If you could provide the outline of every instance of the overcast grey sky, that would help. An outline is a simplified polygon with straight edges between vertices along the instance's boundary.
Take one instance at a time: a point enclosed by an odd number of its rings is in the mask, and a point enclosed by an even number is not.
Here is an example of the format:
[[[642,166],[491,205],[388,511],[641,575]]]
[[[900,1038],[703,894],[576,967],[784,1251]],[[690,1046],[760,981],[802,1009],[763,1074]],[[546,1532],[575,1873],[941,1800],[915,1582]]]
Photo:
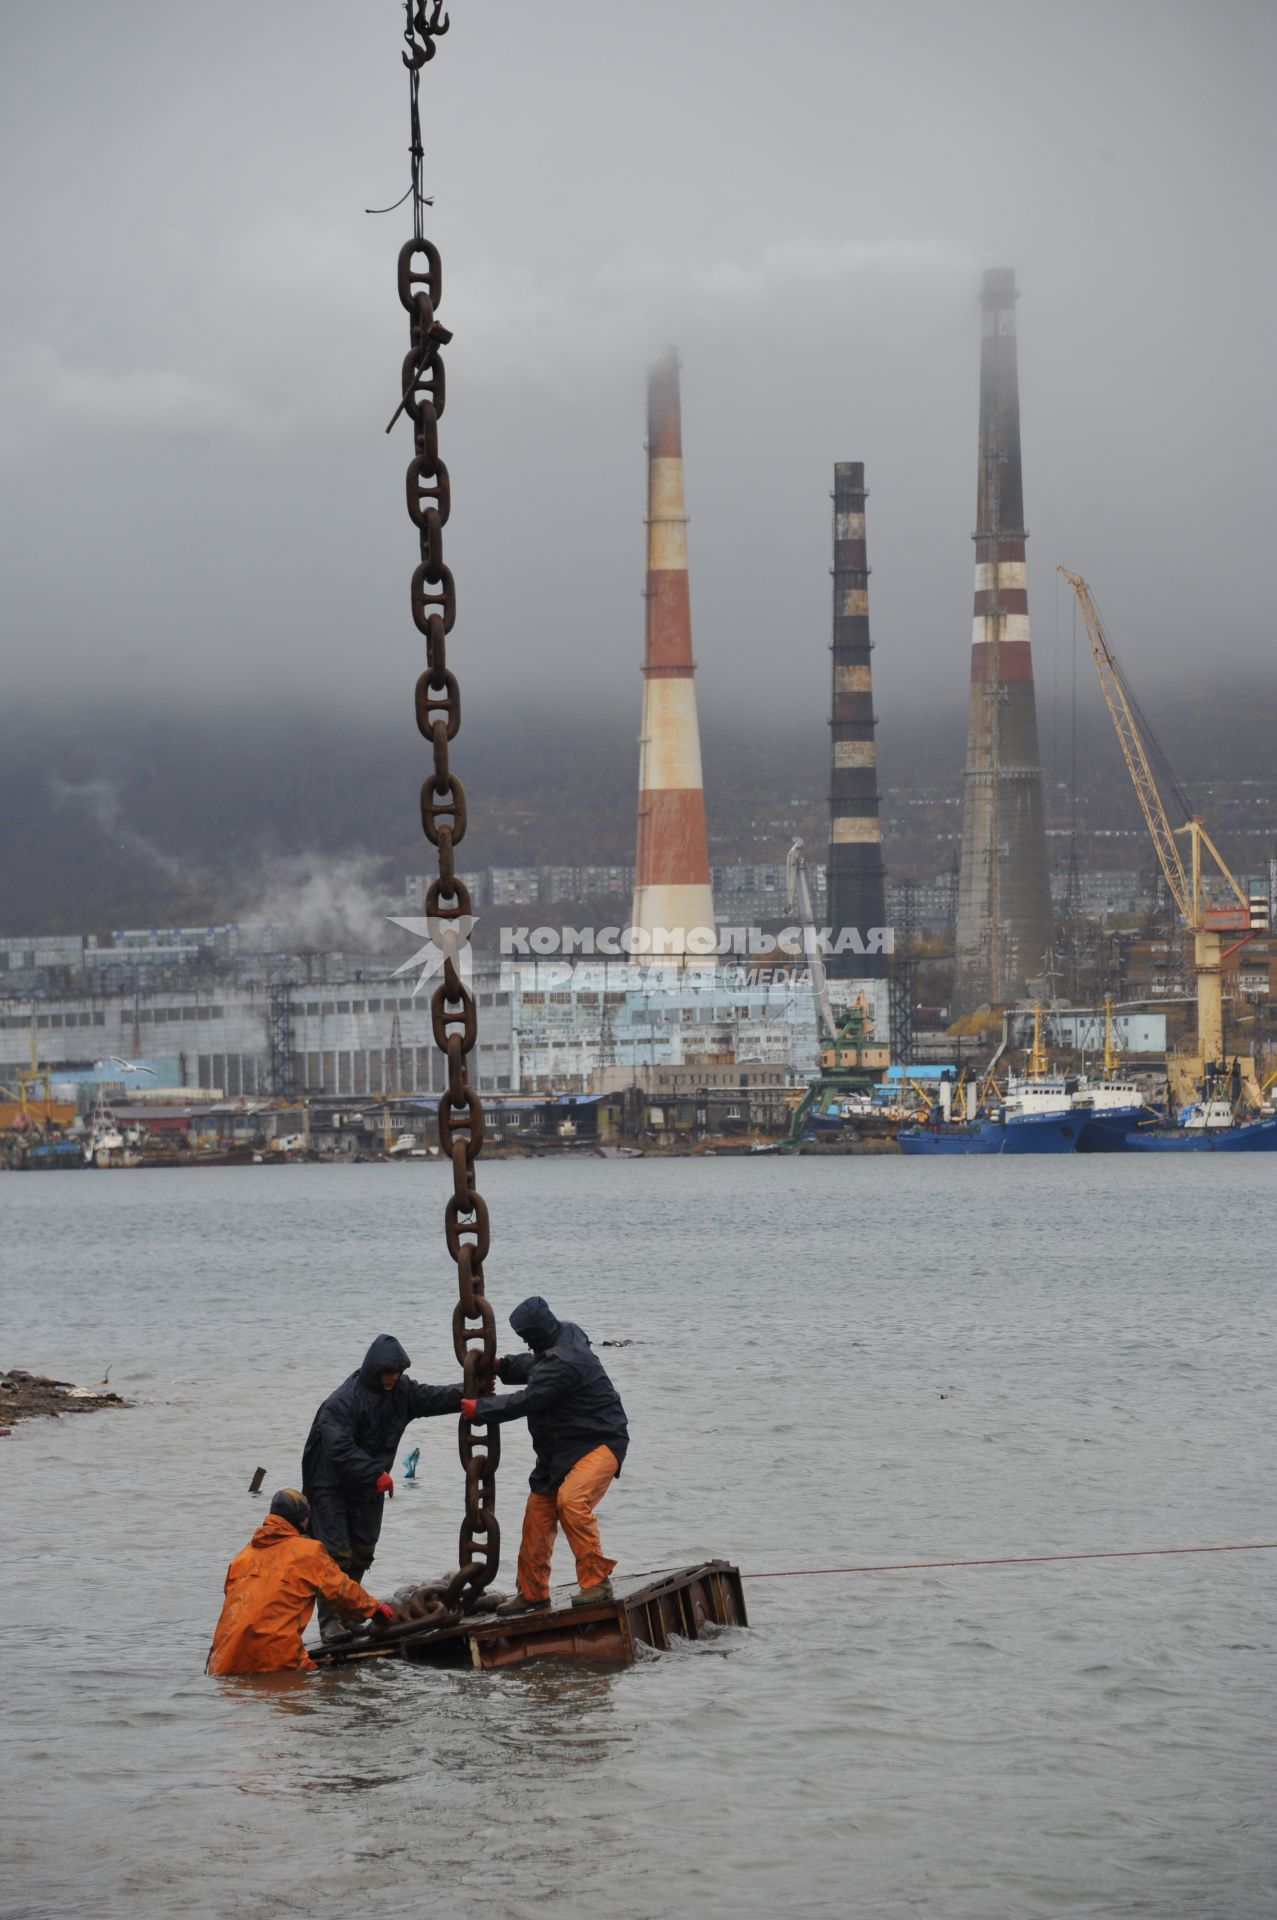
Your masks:
[[[694,629],[703,707],[824,711],[828,691],[830,469],[837,458],[866,461],[879,715],[910,699],[965,701],[974,513],[979,273],[990,264],[1017,269],[1031,610],[1040,684],[1072,610],[1055,599],[1057,559],[1089,575],[1139,686],[1175,671],[1271,668],[1274,471],[1272,191],[1277,8],[1251,4],[697,0],[622,6],[610,0],[454,0],[452,29],[424,77],[428,162],[453,343],[442,444],[455,487],[447,550],[461,590],[455,650],[470,680],[509,699],[598,701],[638,722],[642,618],[645,366],[669,340],[682,350]],[[406,598],[415,540],[402,506],[408,430],[384,439],[406,341],[393,272],[408,216],[364,217],[404,191],[407,108],[397,0],[5,1],[0,13],[6,299],[0,312],[0,467],[6,679],[10,692],[99,697],[318,696],[396,712],[420,664]]]

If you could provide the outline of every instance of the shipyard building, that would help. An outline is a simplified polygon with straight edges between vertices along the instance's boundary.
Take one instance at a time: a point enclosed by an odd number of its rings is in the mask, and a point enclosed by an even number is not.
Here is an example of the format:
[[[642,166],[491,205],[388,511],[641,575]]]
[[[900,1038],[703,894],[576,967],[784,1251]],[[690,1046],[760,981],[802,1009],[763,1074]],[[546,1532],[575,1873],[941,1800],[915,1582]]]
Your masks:
[[[430,1094],[443,1090],[447,1067],[432,1042],[429,983],[414,996],[412,978],[394,978],[384,957],[237,952],[236,962],[201,980],[197,954],[182,970],[189,978],[150,985],[144,956],[161,953],[161,945],[95,949],[105,964],[73,966],[69,945],[58,949],[68,979],[0,994],[0,1082],[13,1084],[35,1054],[51,1069],[100,1061],[163,1063],[164,1084],[256,1099],[300,1095]],[[817,1052],[811,989],[801,971],[714,965],[675,968],[618,961],[516,960],[480,953],[473,958],[472,982],[478,1005],[477,1081],[480,1092],[585,1092],[596,1084],[601,1069],[763,1062],[796,1081],[812,1069]],[[43,949],[27,941],[24,956]]]

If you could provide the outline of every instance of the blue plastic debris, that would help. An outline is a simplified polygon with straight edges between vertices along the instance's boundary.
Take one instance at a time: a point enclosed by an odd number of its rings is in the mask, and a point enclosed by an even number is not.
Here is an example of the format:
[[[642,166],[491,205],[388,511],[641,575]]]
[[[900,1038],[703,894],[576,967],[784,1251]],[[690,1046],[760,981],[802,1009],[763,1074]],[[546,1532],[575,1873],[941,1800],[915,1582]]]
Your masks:
[[[414,1447],[403,1459],[402,1463],[405,1479],[412,1480],[415,1476],[416,1469],[420,1458],[420,1447]]]

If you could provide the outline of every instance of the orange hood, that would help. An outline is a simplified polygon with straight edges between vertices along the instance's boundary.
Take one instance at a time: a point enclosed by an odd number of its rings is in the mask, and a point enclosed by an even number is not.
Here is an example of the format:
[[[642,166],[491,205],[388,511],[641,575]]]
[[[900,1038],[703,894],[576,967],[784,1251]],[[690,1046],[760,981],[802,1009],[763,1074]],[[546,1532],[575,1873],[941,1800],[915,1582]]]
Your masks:
[[[281,1541],[301,1537],[297,1528],[280,1515],[268,1515],[253,1535],[250,1544],[252,1548],[263,1549],[278,1545]]]

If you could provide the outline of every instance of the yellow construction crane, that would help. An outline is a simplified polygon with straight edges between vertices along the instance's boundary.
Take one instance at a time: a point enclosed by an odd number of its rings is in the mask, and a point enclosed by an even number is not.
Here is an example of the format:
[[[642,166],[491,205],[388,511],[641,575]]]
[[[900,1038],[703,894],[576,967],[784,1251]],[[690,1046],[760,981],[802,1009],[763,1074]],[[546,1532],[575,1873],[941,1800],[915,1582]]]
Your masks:
[[[1032,1044],[1027,1065],[1027,1074],[1029,1078],[1040,1079],[1047,1075],[1049,1068],[1048,1054],[1042,1036],[1042,1003],[1036,1003],[1034,1011],[1034,1020]]]
[[[1224,1050],[1222,964],[1260,928],[1252,926],[1251,905],[1199,817],[1191,817],[1183,828],[1172,828],[1152,769],[1131,696],[1085,579],[1062,566],[1057,569],[1070,584],[1082,611],[1101,689],[1167,885],[1194,941],[1197,1022],[1195,1050],[1168,1054],[1168,1075],[1175,1100],[1181,1104],[1200,1098],[1206,1079],[1222,1075],[1228,1065]],[[1206,905],[1202,889],[1203,848],[1235,897],[1236,907],[1212,909]],[[1253,1058],[1238,1056],[1244,1089],[1257,1107],[1260,1103]],[[1221,933],[1232,931],[1242,936],[1222,950]],[[1178,843],[1185,835],[1190,845],[1187,866]]]
[[[41,1067],[38,1062],[35,1033],[33,1028],[30,1034],[30,1065],[26,1072],[19,1068],[15,1073],[16,1088],[0,1085],[0,1123],[6,1127],[44,1125],[71,1126],[75,1116],[74,1103],[54,1102],[51,1092],[51,1070],[48,1065]],[[34,1091],[43,1088],[42,1098],[38,1098]]]

